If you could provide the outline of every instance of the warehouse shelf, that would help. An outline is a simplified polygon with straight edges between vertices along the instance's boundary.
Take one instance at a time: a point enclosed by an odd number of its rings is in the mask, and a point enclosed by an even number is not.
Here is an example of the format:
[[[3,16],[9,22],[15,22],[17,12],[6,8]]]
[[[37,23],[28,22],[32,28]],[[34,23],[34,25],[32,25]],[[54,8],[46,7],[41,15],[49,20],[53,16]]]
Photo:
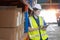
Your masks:
[[[41,5],[60,5],[60,3],[41,3]]]

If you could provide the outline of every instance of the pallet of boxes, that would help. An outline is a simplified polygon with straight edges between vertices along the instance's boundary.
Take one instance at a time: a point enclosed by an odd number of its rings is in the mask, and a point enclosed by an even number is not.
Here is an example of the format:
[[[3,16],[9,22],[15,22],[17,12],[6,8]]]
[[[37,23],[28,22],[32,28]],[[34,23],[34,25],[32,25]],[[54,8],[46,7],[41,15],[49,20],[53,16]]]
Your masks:
[[[18,8],[14,6],[13,7],[11,6],[1,6],[0,9],[0,40],[25,40],[23,39],[24,31],[24,22],[23,17],[22,8]]]

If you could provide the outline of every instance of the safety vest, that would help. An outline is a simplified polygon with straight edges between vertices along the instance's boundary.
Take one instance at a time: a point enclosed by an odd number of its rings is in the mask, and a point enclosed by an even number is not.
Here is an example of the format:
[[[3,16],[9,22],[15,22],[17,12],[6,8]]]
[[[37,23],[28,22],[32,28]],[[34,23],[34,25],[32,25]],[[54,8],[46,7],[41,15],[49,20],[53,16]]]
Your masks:
[[[31,40],[40,40],[41,36],[42,37],[42,40],[46,40],[48,37],[47,33],[46,35],[46,30],[44,30],[40,29],[40,33],[39,30],[36,30],[29,32],[28,33]],[[38,28],[38,23],[37,25],[35,18],[34,20],[33,16],[30,16],[29,19],[31,26],[31,28],[35,29],[33,28]],[[39,21],[41,28],[43,27],[44,23],[42,17],[39,17]],[[41,35],[40,34],[41,32]]]

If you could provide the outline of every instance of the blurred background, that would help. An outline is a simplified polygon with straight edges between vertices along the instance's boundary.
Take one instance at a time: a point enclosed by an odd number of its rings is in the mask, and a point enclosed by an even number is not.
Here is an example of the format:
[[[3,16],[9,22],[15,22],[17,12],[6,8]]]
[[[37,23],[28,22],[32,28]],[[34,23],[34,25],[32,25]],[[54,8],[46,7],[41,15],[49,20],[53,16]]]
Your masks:
[[[0,0],[0,40],[29,40],[28,33],[25,32],[28,32],[28,18],[31,14],[32,16],[33,8],[32,7],[36,4],[40,4],[42,7],[42,9],[39,16],[42,16],[47,24],[49,25],[46,30],[49,37],[48,39],[51,40],[60,40],[60,0]]]

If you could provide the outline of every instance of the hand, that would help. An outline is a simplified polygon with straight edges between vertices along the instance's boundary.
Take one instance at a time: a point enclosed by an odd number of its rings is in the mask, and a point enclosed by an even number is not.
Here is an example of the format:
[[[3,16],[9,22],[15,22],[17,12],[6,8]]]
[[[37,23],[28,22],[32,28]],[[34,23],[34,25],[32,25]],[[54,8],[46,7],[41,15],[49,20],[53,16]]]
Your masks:
[[[42,30],[46,30],[46,28],[42,28]]]
[[[32,28],[30,27],[28,28],[30,32],[35,30],[39,30],[39,28]]]
[[[25,40],[29,38],[28,35],[28,33],[24,33],[24,35],[23,39]]]

